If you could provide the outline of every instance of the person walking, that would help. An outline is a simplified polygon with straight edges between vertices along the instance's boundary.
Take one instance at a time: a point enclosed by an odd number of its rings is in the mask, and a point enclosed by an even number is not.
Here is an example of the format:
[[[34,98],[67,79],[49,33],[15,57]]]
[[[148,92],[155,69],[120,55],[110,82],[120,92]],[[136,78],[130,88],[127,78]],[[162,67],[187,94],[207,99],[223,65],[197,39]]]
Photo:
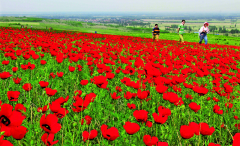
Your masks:
[[[209,25],[209,23],[205,22],[203,26],[200,28],[199,33],[200,39],[199,44],[201,44],[203,39],[204,39],[205,43],[206,46],[208,41],[207,37],[207,33],[211,32],[210,31],[208,27]]]
[[[179,38],[179,42],[184,43],[183,35],[184,31],[185,20],[182,20],[182,23],[178,26],[178,30],[177,31],[179,35],[180,39]]]
[[[155,28],[154,26],[152,33],[153,38],[153,42],[156,38],[157,42],[159,39],[159,35],[160,31],[158,27],[158,24],[155,24]]]

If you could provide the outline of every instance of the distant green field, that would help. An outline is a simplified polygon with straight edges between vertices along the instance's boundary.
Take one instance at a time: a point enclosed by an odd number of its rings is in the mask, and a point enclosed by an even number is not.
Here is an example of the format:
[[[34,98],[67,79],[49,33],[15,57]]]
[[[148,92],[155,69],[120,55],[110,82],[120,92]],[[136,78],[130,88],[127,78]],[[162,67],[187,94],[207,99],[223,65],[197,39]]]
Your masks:
[[[25,24],[32,25],[40,25],[40,23],[38,22],[0,22],[0,26],[2,24],[7,24],[16,23],[20,23],[22,25],[27,25]]]
[[[28,28],[32,25],[33,25],[33,29],[41,29],[46,30],[46,27],[48,30],[50,26],[54,29],[52,30],[58,30],[75,31],[89,33],[95,33],[96,30],[98,32],[96,33],[105,34],[120,35],[131,36],[147,38],[152,38],[151,29],[153,28],[139,28],[116,26],[112,25],[96,24],[87,23],[74,21],[54,20],[46,19],[42,20],[42,22],[22,22],[21,20],[17,19],[15,22],[14,19],[10,22],[0,22],[0,26],[5,27],[10,27],[19,28],[23,25]],[[211,44],[220,44],[233,45],[240,46],[240,37],[234,37],[219,35],[208,34],[208,43]],[[160,39],[171,40],[179,40],[179,37],[177,33],[161,33],[163,32],[167,32],[162,28],[160,27],[161,31],[160,35]],[[184,36],[184,40],[188,42],[197,42],[199,41],[199,37],[197,33],[185,33]],[[9,23],[20,23],[21,25],[13,25],[9,26]],[[237,36],[238,34],[234,35]]]

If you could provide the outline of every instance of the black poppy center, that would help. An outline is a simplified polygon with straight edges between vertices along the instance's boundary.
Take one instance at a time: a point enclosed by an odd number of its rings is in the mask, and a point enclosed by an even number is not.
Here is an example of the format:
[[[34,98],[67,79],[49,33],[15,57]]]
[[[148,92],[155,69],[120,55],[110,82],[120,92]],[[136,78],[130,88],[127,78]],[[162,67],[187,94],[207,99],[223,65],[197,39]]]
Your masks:
[[[42,125],[42,126],[51,131],[51,129],[49,125],[45,124]]]
[[[104,84],[102,83],[96,85],[99,87],[100,87]]]
[[[63,118],[64,115],[62,114],[57,114],[58,119],[59,118]]]
[[[15,98],[14,97],[10,97],[10,100],[14,100]]]
[[[3,114],[0,118],[0,123],[2,123],[7,126],[10,124],[10,120],[4,115]]]

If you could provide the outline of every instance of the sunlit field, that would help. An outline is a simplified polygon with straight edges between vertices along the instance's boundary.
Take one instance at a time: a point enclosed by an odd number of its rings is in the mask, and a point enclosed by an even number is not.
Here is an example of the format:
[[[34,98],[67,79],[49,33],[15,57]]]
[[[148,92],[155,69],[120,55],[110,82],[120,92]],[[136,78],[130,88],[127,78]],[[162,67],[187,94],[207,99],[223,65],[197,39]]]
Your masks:
[[[240,146],[240,129],[239,114],[240,103],[239,99],[240,69],[240,46],[214,44],[200,45],[196,42],[186,42],[182,44],[174,40],[166,40],[154,41],[150,38],[90,33],[52,31],[24,29],[16,29],[9,27],[1,27],[0,32],[1,36],[0,41],[0,127],[1,134],[0,146],[15,145],[48,145],[78,146],[82,145],[93,146],[175,146],[179,145],[184,146]]]

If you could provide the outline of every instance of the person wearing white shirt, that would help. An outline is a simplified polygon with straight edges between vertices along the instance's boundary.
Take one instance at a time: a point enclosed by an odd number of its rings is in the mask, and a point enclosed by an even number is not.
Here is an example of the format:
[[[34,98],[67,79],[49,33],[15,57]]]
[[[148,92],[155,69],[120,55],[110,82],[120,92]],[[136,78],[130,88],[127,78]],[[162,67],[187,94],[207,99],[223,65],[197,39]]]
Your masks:
[[[208,27],[209,25],[206,21],[203,26],[200,28],[199,33],[200,39],[199,44],[201,44],[203,39],[204,39],[205,43],[206,46],[208,41],[207,38],[207,33],[211,32],[210,31]]]

